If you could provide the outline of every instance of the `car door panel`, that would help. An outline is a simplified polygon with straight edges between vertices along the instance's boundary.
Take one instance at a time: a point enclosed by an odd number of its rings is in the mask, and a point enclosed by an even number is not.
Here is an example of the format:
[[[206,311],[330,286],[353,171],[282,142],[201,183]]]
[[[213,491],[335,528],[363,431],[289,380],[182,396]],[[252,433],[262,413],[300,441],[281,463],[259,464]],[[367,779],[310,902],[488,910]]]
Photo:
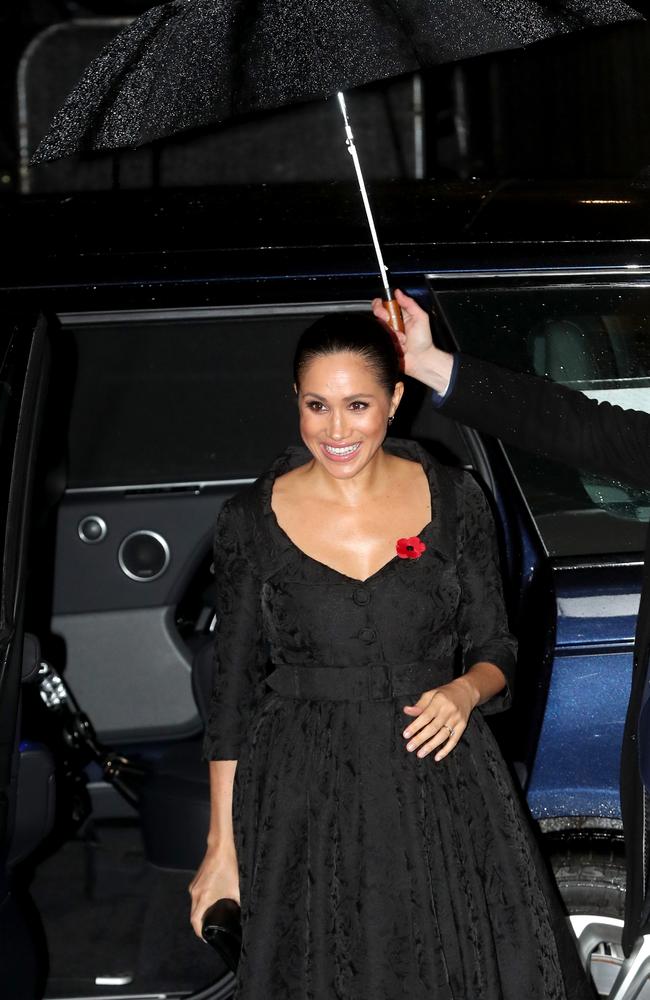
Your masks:
[[[136,494],[125,493],[66,495],[59,508],[57,516],[53,602],[53,615],[80,614],[171,605],[179,601],[210,546],[214,522],[224,499],[235,491],[232,487],[218,492],[202,491],[198,485],[194,489],[160,496],[153,491]],[[164,542],[169,554],[169,563],[158,578],[133,579],[120,564],[120,548],[126,538],[140,532],[150,532]],[[80,539],[79,526],[87,517],[98,517],[106,526],[106,535],[101,541],[88,543]]]
[[[23,678],[23,639],[29,536],[37,446],[41,423],[43,399],[48,378],[50,351],[48,321],[42,316],[10,316],[5,313],[0,324],[0,581],[0,982],[12,985],[12,996],[19,1000],[34,996],[36,987],[34,931],[24,918],[20,900],[24,892],[12,882],[12,863],[27,843],[32,850],[48,831],[48,826],[22,825],[26,814],[19,801],[20,743],[21,686]],[[32,819],[39,803],[33,802]]]
[[[191,650],[178,632],[175,609],[210,556],[215,517],[230,489],[201,490],[200,486],[161,496],[150,490],[136,493],[102,492],[66,496],[58,511],[51,634],[60,641],[52,646],[75,696],[91,718],[100,738],[112,742],[184,737],[199,733],[201,724],[191,687]],[[169,561],[159,576],[136,579],[128,573],[139,566],[124,563],[124,541],[146,532],[145,539],[161,539]],[[98,541],[83,541],[78,527],[91,517],[105,525],[105,536]]]

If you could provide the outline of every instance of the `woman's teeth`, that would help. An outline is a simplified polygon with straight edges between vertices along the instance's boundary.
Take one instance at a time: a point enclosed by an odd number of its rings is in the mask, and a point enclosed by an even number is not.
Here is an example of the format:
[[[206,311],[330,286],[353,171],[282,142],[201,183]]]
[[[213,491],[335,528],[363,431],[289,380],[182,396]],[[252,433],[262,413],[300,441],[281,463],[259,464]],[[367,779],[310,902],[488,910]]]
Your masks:
[[[335,447],[327,445],[323,446],[325,451],[333,455],[340,456],[349,455],[357,451],[360,446],[360,442],[356,444],[342,447]]]

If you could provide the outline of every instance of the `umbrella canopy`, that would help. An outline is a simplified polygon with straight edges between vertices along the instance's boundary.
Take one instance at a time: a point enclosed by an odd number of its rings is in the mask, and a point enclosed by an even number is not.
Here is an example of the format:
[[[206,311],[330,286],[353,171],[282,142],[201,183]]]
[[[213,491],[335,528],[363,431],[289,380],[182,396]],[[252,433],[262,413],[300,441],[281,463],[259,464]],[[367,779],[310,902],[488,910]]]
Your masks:
[[[640,18],[638,12],[620,0],[341,0],[327,3],[317,0],[175,0],[147,11],[122,30],[91,64],[54,119],[31,161],[37,163],[84,151],[136,147],[187,129],[222,123],[240,115],[329,96],[338,91],[455,60],[521,46],[587,27]]]

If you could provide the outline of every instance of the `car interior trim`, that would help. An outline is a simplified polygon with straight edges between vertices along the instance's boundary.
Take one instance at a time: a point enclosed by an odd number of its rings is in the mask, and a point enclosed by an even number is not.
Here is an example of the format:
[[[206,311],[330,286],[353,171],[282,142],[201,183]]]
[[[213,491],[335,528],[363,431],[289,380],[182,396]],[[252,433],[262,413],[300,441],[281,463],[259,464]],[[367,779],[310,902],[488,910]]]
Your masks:
[[[172,321],[235,318],[243,318],[290,315],[307,315],[345,311],[367,312],[369,307],[367,300],[342,300],[340,301],[242,305],[233,306],[128,310],[112,310],[80,312],[61,312],[56,315],[63,326],[84,326],[88,324],[119,323],[135,321]]]
[[[66,488],[65,495],[90,496],[108,493],[136,493],[157,494],[165,492],[193,491],[198,492],[213,488],[233,487],[251,484],[256,480],[252,477],[216,480],[207,480],[176,483],[136,484],[126,484],[115,486],[79,487]]]
[[[429,280],[495,279],[505,281],[512,278],[544,278],[567,277],[591,277],[650,276],[650,267],[636,264],[628,264],[620,266],[605,265],[594,267],[566,267],[550,268],[546,267],[518,269],[499,268],[474,270],[473,269],[449,270],[428,273],[424,276]]]
[[[612,566],[619,568],[631,568],[642,567],[644,564],[642,559],[620,561],[614,556],[610,559],[586,560],[573,560],[569,562],[553,559],[552,563],[554,571],[572,571],[586,569],[606,569]]]

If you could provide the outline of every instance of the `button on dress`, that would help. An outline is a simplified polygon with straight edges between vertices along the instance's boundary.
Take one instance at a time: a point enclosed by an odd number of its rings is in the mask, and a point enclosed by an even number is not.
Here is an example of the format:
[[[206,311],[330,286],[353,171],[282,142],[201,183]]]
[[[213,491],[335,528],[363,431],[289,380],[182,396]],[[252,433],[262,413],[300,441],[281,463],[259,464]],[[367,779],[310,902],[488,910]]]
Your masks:
[[[204,760],[236,759],[233,812],[242,904],[243,943],[235,996],[245,1000],[593,1000],[555,888],[541,860],[528,815],[484,717],[510,705],[517,647],[506,622],[492,517],[480,487],[467,472],[442,466],[413,441],[386,439],[385,450],[422,464],[430,485],[432,519],[419,536],[427,548],[417,559],[395,557],[364,582],[347,576],[304,554],[280,527],[270,503],[275,478],[312,457],[304,447],[290,447],[263,476],[224,505],[217,520],[214,543],[217,602],[214,690],[203,750]],[[498,664],[508,681],[505,689],[473,713],[458,746],[441,762],[405,751],[403,707],[481,660]]]

